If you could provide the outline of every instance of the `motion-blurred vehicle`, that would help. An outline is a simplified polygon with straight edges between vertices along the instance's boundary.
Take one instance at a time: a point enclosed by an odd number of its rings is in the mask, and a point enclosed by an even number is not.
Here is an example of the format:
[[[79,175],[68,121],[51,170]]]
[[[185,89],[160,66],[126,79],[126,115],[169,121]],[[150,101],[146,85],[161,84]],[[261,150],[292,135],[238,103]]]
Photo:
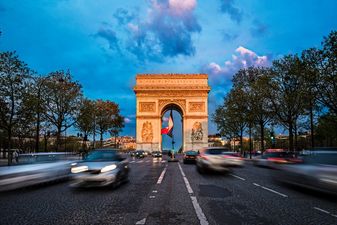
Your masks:
[[[72,177],[71,187],[90,187],[115,186],[122,183],[123,181],[127,181],[128,177],[129,170],[128,165],[128,161],[117,152],[119,151],[112,149],[99,149],[89,152],[89,153],[84,160],[73,164],[71,169]]]
[[[188,151],[184,152],[183,157],[183,162],[184,164],[189,163],[195,163],[196,161],[197,155],[198,157],[198,152],[196,151],[190,150],[192,151]]]
[[[292,164],[284,165],[279,167],[277,172],[274,177],[275,180],[307,188],[321,191],[334,194],[337,194],[337,149],[334,151],[314,151],[307,155],[303,157],[303,163],[296,164]]]
[[[239,166],[239,167],[244,165],[244,158],[239,154],[241,153],[235,152],[223,152],[222,155],[223,153],[226,162],[228,166]]]
[[[283,149],[268,149],[261,155],[253,158],[253,164],[256,166],[272,168],[275,168],[275,165],[280,164],[290,164],[303,162],[301,158],[297,158],[295,154],[293,152],[289,152]]]
[[[138,158],[144,158],[145,156],[145,151],[141,150],[137,150],[136,152],[135,150],[135,157]]]
[[[152,153],[152,157],[157,158],[161,158],[162,157],[162,153],[159,151],[153,151]]]
[[[199,150],[199,156],[197,157],[196,164],[197,169],[199,173],[202,173],[206,171],[212,171],[225,172],[229,171],[228,161],[226,159],[224,153],[230,151],[226,148],[216,147],[207,147]]]
[[[131,151],[133,152],[130,152],[130,156],[133,157],[135,157],[135,151]]]
[[[68,178],[70,174],[71,163],[75,162],[74,155],[67,153],[63,153],[59,152],[57,153],[43,153],[23,154],[19,156],[19,163],[21,164],[10,166],[0,167],[0,191],[7,191],[30,186],[54,181]]]

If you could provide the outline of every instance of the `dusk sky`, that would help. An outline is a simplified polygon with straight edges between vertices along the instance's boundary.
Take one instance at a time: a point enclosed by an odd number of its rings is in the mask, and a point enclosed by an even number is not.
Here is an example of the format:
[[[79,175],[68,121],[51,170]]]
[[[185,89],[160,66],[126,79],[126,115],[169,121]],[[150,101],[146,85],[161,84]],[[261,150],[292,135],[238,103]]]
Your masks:
[[[43,75],[56,70],[70,70],[75,79],[83,85],[84,95],[91,99],[108,99],[116,102],[120,105],[126,124],[123,134],[135,135],[135,95],[132,89],[135,83],[135,74],[140,73],[208,73],[211,90],[209,97],[209,114],[213,113],[216,106],[222,104],[224,95],[230,89],[232,76],[239,68],[252,65],[268,66],[272,60],[289,53],[299,53],[308,47],[319,47],[324,36],[337,29],[337,0],[331,0],[235,0],[83,0],[0,0],[0,47],[1,51],[16,50],[20,58],[38,73]],[[216,133],[216,126],[210,122],[209,133]]]

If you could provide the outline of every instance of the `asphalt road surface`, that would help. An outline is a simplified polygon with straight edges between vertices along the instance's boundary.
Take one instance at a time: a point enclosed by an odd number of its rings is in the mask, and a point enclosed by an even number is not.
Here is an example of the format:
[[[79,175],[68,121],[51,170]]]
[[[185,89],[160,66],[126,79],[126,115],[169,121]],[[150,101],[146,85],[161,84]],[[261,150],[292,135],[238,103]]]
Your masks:
[[[248,161],[243,168],[233,168],[229,174],[198,174],[194,164],[185,165],[181,162],[168,162],[164,159],[160,160],[148,157],[144,159],[130,159],[130,171],[129,182],[115,189],[110,188],[77,190],[70,189],[68,181],[17,190],[0,194],[0,224],[18,225],[23,224],[42,225],[63,224],[156,224],[227,224],[231,225],[240,224],[279,224],[283,225],[306,224],[337,224],[337,198],[319,193],[308,191],[279,184],[273,181],[271,177],[273,170],[252,166]]]

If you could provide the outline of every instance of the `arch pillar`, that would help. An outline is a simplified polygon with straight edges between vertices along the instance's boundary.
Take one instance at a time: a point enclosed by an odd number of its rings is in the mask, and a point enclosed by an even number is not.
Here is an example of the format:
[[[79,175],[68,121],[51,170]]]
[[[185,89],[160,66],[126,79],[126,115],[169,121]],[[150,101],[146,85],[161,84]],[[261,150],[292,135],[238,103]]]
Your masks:
[[[136,96],[136,139],[137,149],[151,151],[162,150],[162,136],[161,138],[162,115],[166,108],[171,105],[176,106],[180,112],[182,117],[183,136],[182,141],[183,151],[193,149],[197,149],[208,146],[208,94],[210,90],[208,83],[208,76],[205,74],[141,74],[136,76],[136,85],[134,89]]]

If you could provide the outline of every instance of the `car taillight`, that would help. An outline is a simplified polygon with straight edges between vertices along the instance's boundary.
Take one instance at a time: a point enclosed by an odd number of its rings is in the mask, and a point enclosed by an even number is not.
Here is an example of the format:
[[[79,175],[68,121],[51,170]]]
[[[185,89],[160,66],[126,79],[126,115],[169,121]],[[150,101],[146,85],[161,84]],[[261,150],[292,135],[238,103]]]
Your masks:
[[[272,162],[279,163],[288,163],[288,161],[286,159],[282,158],[268,158],[267,160]]]

